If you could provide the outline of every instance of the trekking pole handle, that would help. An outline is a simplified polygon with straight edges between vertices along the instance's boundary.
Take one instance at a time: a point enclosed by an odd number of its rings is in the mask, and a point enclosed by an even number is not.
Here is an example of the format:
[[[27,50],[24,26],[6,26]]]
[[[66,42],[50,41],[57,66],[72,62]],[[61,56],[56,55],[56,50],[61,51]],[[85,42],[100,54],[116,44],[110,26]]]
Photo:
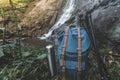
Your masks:
[[[80,17],[79,19],[78,14],[75,18],[76,26],[79,27],[80,21]]]

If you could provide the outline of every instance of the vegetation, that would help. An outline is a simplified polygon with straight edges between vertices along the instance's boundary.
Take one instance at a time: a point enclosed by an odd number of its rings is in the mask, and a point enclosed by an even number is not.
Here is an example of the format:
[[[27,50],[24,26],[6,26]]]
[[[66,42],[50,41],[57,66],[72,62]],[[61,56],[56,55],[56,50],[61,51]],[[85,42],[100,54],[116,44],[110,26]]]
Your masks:
[[[10,23],[12,23],[10,26],[10,28],[16,27],[17,29],[18,25],[18,24],[23,17],[24,17],[24,13],[29,4],[33,1],[35,0],[0,0],[0,27],[8,27],[6,26]],[[1,25],[2,24],[4,25]]]
[[[11,5],[10,6],[10,1],[12,1],[14,6],[19,6],[17,7],[21,6],[26,5],[33,1],[34,0],[0,0],[0,8],[10,7]]]
[[[51,77],[50,74],[48,64],[47,57],[47,53],[45,49],[30,48],[17,45],[17,43],[8,43],[10,44],[2,45],[0,47],[0,80],[34,80],[61,80],[60,75],[56,75],[55,77]],[[120,72],[120,63],[119,57],[114,57],[108,54],[105,54],[101,56],[103,56],[104,62],[107,66],[107,68],[111,74],[111,75],[113,79],[111,80],[119,80]],[[91,64],[92,66],[89,71],[89,75],[85,75],[88,76],[89,80],[94,80],[98,79],[99,75],[100,74],[96,71],[98,70],[96,61],[93,55],[88,56],[90,57],[93,63]]]
[[[34,79],[35,80],[46,79],[50,76],[47,75],[49,74],[48,69],[47,61],[46,57],[46,53],[44,49],[31,49],[24,47],[21,46],[21,50],[22,56],[20,54],[19,46],[18,46],[15,44],[8,44],[4,45],[1,45],[1,49],[0,54],[2,54],[0,58],[0,80],[30,80]]]

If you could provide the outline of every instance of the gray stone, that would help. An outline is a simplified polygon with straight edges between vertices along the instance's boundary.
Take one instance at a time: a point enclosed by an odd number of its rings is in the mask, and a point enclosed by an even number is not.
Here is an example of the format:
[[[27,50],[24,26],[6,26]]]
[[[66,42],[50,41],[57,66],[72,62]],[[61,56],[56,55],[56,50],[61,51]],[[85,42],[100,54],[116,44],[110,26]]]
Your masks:
[[[109,39],[119,41],[120,39],[120,30],[119,32],[120,28],[120,17],[119,13],[120,15],[120,10],[119,5],[120,7],[120,0],[118,4],[117,2],[116,4],[112,2],[107,5],[109,7],[103,7],[103,6],[94,11],[92,14],[93,21],[95,26],[97,30],[95,31],[99,31],[106,34]]]

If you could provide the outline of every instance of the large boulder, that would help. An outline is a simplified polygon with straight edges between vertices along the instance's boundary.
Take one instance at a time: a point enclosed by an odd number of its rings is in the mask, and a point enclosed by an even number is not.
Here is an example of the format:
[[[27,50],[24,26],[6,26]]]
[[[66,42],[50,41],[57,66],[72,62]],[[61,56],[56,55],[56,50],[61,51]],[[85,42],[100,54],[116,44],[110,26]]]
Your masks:
[[[79,13],[83,13],[85,14],[90,11],[91,11],[92,19],[95,31],[95,35],[97,42],[98,47],[101,48],[112,50],[118,53],[120,53],[120,0],[78,0],[77,4],[78,10],[79,8]]]
[[[62,0],[36,0],[32,3],[31,4],[27,10],[25,14],[25,17],[21,20],[23,21],[19,24],[22,26],[23,31],[22,35],[31,36],[39,36],[47,31],[55,22],[60,8],[61,8]]]
[[[119,16],[120,12],[120,1],[118,5],[118,2],[117,4],[111,3],[112,4],[107,6],[109,7],[101,7],[93,12],[92,14],[94,23],[95,24],[95,28],[96,26],[98,30],[99,28],[99,31],[103,33],[103,34],[107,34],[109,36],[107,37],[113,40],[117,40],[115,41],[120,40],[120,14]]]
[[[98,47],[101,48],[112,50],[118,53],[120,53],[120,0],[75,0],[77,1],[76,3],[77,7],[75,11],[76,11],[76,13],[78,9],[78,12],[79,14],[83,13],[82,14],[86,15],[87,12],[91,12],[92,18],[93,23],[95,31],[95,35]],[[76,17],[76,14],[73,14],[73,16],[75,15]]]

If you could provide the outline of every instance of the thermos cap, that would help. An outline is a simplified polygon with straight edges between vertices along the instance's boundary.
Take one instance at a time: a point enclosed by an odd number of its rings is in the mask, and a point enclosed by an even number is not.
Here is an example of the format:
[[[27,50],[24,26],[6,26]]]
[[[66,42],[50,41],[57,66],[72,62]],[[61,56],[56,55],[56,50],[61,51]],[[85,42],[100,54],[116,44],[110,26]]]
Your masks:
[[[49,49],[53,47],[53,45],[50,45],[46,46],[47,49]]]

